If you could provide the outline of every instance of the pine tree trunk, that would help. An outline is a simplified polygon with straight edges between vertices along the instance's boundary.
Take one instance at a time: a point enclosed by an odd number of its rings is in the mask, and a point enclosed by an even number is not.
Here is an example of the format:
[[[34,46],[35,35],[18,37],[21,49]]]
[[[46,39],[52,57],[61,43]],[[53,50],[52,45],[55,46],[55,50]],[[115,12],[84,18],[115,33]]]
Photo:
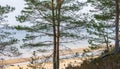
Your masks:
[[[53,39],[54,47],[53,51],[54,49],[53,54],[53,69],[56,69],[56,61],[57,63],[56,56],[56,27],[55,20],[54,7],[54,0],[52,0],[52,18],[53,30]]]
[[[119,50],[119,37],[118,39],[119,31],[119,0],[115,0],[116,13],[115,26],[115,44],[114,53],[116,54]]]
[[[53,69],[59,69],[59,45],[60,45],[60,12],[61,12],[61,4],[62,4],[62,1],[61,0],[56,0],[56,4],[57,4],[56,9],[54,9],[55,7],[54,7],[54,0],[52,0],[52,16],[53,16],[52,22],[53,21],[53,34],[54,34],[54,53],[53,53],[54,55],[53,55]],[[56,11],[56,16],[55,16],[55,13],[54,10]],[[56,21],[55,20],[56,19]],[[55,17],[56,17],[56,18]],[[56,22],[57,21],[57,22]]]
[[[55,69],[59,69],[59,51],[60,39],[60,14],[61,4],[61,0],[57,0],[57,14],[56,12],[57,16],[57,49],[56,47],[57,53],[57,68]]]

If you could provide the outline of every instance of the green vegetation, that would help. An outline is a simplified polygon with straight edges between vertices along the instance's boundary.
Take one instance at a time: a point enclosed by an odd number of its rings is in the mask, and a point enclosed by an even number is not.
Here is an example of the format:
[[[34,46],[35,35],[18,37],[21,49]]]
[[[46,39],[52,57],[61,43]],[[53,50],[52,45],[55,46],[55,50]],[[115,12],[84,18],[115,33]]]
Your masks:
[[[21,30],[29,30],[30,34],[29,35],[33,37],[28,37],[28,36],[23,40],[27,40],[23,43],[25,44],[24,47],[27,46],[35,47],[36,46],[41,46],[49,45],[47,46],[53,45],[53,65],[54,69],[59,69],[59,47],[63,42],[66,43],[65,40],[68,42],[70,41],[68,39],[72,38],[77,39],[80,37],[79,33],[75,33],[75,31],[78,32],[80,32],[80,29],[78,29],[79,27],[85,25],[83,24],[84,20],[80,20],[75,18],[76,16],[76,14],[72,12],[74,12],[79,11],[84,4],[77,1],[69,0],[48,0],[50,1],[42,0],[25,0],[26,6],[21,12],[21,15],[20,15],[16,17],[19,22],[28,22],[32,23],[32,26],[28,28],[24,27],[17,26],[16,29]],[[36,43],[32,41],[38,39],[48,37],[49,40],[37,40],[37,43]],[[70,15],[65,15],[68,14]],[[38,34],[40,35],[35,35]],[[74,32],[71,32],[72,31]]]
[[[55,0],[53,0],[54,4],[53,2],[53,10],[52,7],[52,0],[47,0],[49,1],[45,0],[46,1],[38,0],[25,0],[26,5],[22,11],[21,10],[21,15],[20,15],[16,17],[17,21],[22,22],[20,23],[28,22],[33,25],[29,27],[23,26],[19,26],[21,25],[14,27],[18,30],[27,30],[25,31],[29,32],[23,40],[25,44],[24,46],[23,44],[23,47],[28,46],[35,47],[39,45],[39,46],[43,45],[46,46],[50,45],[49,46],[53,45],[53,40],[54,34],[58,35],[59,33],[60,39],[61,40],[63,41],[60,41],[60,44],[66,43],[72,41],[71,39],[79,39],[81,37],[79,33],[82,30],[78,28],[84,26],[85,22],[84,19],[80,19],[81,16],[77,16],[78,17],[80,17],[77,19],[76,20],[76,15],[78,15],[72,12],[76,12],[80,10],[81,10],[85,3],[81,3],[76,1],[68,0],[61,1],[61,4],[57,3],[57,1]],[[48,37],[49,40],[38,40],[36,39],[41,39],[45,37]],[[37,43],[33,42],[30,41],[34,41],[32,40],[37,40]],[[55,31],[52,29],[56,29],[56,33],[52,33]],[[57,32],[58,30],[58,24],[59,26],[59,32]],[[55,26],[55,27],[52,26],[56,25]],[[74,32],[78,32],[78,33],[76,33]],[[68,15],[65,14],[70,14]],[[73,32],[71,32],[72,30]],[[57,43],[59,43],[58,41]],[[58,23],[59,22],[61,23]]]
[[[18,42],[18,39],[17,39],[10,35],[14,35],[16,33],[7,31],[8,29],[12,29],[7,25],[2,24],[7,20],[5,19],[9,16],[7,14],[14,11],[15,9],[15,8],[8,5],[5,6],[0,6],[0,26],[4,26],[2,27],[0,27],[0,54],[4,55],[8,55],[9,54],[5,54],[5,52],[9,52],[14,54],[15,57],[16,54],[14,53],[18,52],[18,49],[15,47],[12,46]],[[5,51],[6,48],[10,48],[6,50]],[[6,30],[6,31],[5,32],[5,30]],[[18,54],[17,53],[17,55],[18,55]],[[9,56],[10,56],[11,55],[9,55]]]
[[[15,27],[18,30],[26,30],[27,32],[26,36],[23,39],[23,45],[20,47],[32,47],[49,46],[53,46],[53,69],[59,69],[59,48],[63,43],[72,42],[75,40],[80,40],[85,37],[80,33],[84,31],[80,31],[83,29],[87,32],[89,36],[86,36],[89,44],[91,44],[90,49],[93,50],[101,48],[98,46],[103,45],[107,46],[105,50],[99,58],[87,60],[84,60],[83,64],[81,64],[81,66],[74,67],[70,65],[65,69],[116,69],[120,68],[120,62],[119,57],[120,59],[119,44],[119,16],[120,10],[119,6],[120,2],[119,0],[113,0],[115,1],[109,0],[88,0],[85,2],[80,2],[76,0],[24,0],[25,2],[25,6],[23,10],[22,9],[21,14],[16,17],[17,21],[22,22],[20,23],[27,22],[31,23],[31,26],[21,26],[19,25]],[[11,53],[15,53],[14,56],[18,50],[14,44],[18,43],[18,39],[14,38],[13,33],[5,31],[1,29],[0,30],[0,54],[7,55],[5,54],[4,54],[4,50],[8,52],[11,51]],[[16,9],[7,5],[5,6],[0,6],[0,25],[4,22],[6,17],[7,17],[6,14],[15,10]],[[80,10],[86,5],[94,6],[93,7],[95,11],[94,13],[91,9],[91,11],[86,14],[87,13],[81,13]],[[31,64],[34,65],[33,68],[34,69],[38,68],[35,66],[39,63],[36,62],[36,54],[34,51]],[[112,48],[115,50],[110,49],[110,44],[112,40],[115,40],[115,45],[114,43],[115,48]],[[83,52],[84,50],[83,56],[91,50],[87,49],[84,49]],[[79,57],[79,53],[75,53],[76,58],[78,55]],[[79,11],[79,15],[75,13]],[[4,29],[7,30],[8,26]],[[5,49],[8,48],[7,50]]]
[[[0,24],[5,21],[6,21],[5,18],[7,18],[7,15],[5,15],[15,10],[15,8],[8,5],[4,6],[1,6],[0,4]]]
[[[91,43],[91,46],[97,46],[101,44],[105,44],[107,50],[109,50],[109,45],[111,42],[112,39],[113,41],[113,33],[115,33],[113,30],[113,21],[112,21],[115,16],[113,15],[115,10],[114,8],[116,7],[114,6],[112,1],[110,0],[103,1],[97,0],[88,0],[88,3],[90,3],[96,8],[93,10],[97,10],[95,12],[91,11],[91,12],[95,14],[92,15],[92,17],[87,26],[87,31],[90,35],[94,35],[95,36],[90,36],[89,40],[88,41],[90,45]]]

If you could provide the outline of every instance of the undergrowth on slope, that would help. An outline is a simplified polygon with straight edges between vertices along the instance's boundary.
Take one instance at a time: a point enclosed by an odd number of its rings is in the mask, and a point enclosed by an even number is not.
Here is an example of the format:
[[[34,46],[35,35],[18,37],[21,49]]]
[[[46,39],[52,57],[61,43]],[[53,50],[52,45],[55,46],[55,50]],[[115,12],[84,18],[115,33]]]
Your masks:
[[[111,54],[111,50],[110,52],[104,53],[99,57],[97,58],[86,60],[84,60],[82,64],[79,66],[73,66],[69,64],[67,68],[66,66],[66,69],[120,69],[120,52],[119,52],[116,54]]]

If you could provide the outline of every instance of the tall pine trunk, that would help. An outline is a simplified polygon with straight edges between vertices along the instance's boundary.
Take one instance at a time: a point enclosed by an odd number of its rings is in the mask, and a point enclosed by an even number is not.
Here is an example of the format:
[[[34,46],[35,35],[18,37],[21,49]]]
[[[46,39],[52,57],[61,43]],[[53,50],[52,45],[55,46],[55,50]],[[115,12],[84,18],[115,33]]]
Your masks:
[[[56,29],[55,18],[54,5],[54,0],[52,0],[52,19],[53,31],[53,41],[54,47],[53,51],[54,49],[53,54],[53,69],[56,69],[56,61],[57,63],[56,56]]]
[[[59,51],[60,39],[60,16],[61,4],[62,3],[61,0],[57,0],[57,10],[56,15],[57,13],[56,17],[57,15],[57,47],[56,45],[57,49],[56,47],[57,53],[57,68],[55,69],[59,69]]]
[[[115,44],[114,53],[116,54],[119,50],[119,36],[118,38],[119,32],[119,0],[115,0],[115,6],[116,10],[115,23]]]
[[[53,40],[54,40],[54,53],[53,53],[53,69],[59,69],[59,45],[60,45],[60,9],[61,9],[61,4],[62,4],[61,0],[56,0],[56,4],[57,4],[56,9],[54,5],[54,0],[52,0],[52,22],[53,22],[53,34],[54,34],[54,39]],[[56,16],[54,11],[56,11]],[[55,17],[56,17],[56,18]],[[56,20],[55,19],[56,19]]]

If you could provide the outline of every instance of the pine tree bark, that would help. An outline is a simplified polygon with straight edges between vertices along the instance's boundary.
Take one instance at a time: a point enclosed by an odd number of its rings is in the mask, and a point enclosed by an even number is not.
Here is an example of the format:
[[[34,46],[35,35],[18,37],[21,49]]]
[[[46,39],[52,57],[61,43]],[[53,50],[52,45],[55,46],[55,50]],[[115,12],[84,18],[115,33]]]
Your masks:
[[[54,46],[53,53],[53,69],[55,69],[57,68],[56,65],[57,67],[56,62],[57,62],[56,55],[56,27],[55,20],[55,16],[54,7],[55,9],[54,4],[54,0],[52,0],[52,19],[53,31],[53,42]]]
[[[54,0],[52,0],[52,17],[53,27],[54,41],[54,47],[53,60],[53,69],[59,69],[59,52],[60,38],[60,18],[61,12],[60,14],[61,10],[61,7],[63,0],[56,0],[56,5],[57,3],[56,9],[54,5]],[[55,12],[56,10],[56,16],[55,14],[54,10]]]
[[[119,37],[118,39],[119,31],[119,0],[115,0],[115,7],[116,11],[115,22],[115,44],[114,53],[116,54],[119,50]]]
[[[57,53],[57,69],[59,69],[59,51],[60,39],[60,16],[61,6],[61,2],[62,4],[61,0],[57,0],[57,14],[56,12],[57,16],[56,14],[57,18],[57,47],[56,45],[57,49],[56,47]]]

